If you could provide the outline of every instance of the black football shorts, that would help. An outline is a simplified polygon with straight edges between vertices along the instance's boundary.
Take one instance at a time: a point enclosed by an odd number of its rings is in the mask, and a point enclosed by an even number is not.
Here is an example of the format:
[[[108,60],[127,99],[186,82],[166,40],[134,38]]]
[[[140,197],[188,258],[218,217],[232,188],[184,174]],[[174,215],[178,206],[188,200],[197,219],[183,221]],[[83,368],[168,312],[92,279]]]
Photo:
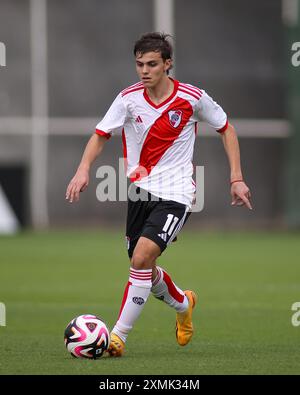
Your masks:
[[[173,201],[159,198],[134,185],[129,190],[128,209],[127,214],[126,235],[128,254],[131,259],[134,249],[138,241],[141,236],[148,238],[157,244],[160,248],[162,253],[171,242],[176,241],[179,232],[185,223],[190,214],[186,205]],[[133,195],[132,191],[135,191]],[[139,197],[137,200],[137,194]]]

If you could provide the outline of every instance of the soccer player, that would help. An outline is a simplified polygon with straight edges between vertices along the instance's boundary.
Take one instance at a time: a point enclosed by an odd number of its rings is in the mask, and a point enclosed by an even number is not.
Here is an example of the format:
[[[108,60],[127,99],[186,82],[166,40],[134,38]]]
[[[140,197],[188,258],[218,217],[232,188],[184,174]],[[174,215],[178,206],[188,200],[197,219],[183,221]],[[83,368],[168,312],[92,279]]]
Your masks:
[[[127,337],[151,293],[157,298],[162,300],[176,311],[176,338],[179,345],[184,346],[191,340],[193,333],[192,312],[197,300],[196,294],[190,290],[182,291],[174,282],[167,272],[156,264],[157,259],[171,242],[175,240],[190,213],[195,192],[195,184],[192,178],[193,170],[192,159],[197,121],[205,121],[221,135],[230,165],[230,178],[232,205],[244,205],[251,209],[250,192],[243,179],[240,162],[239,144],[234,128],[228,121],[226,113],[205,91],[189,84],[180,82],[169,77],[169,71],[172,67],[172,47],[167,35],[160,33],[146,33],[135,43],[134,50],[136,69],[140,82],[128,87],[119,93],[104,117],[96,127],[96,131],[89,140],[76,173],[67,188],[66,199],[72,202],[79,201],[79,193],[87,188],[89,181],[89,173],[91,165],[103,149],[105,143],[115,131],[122,129],[122,136],[127,175],[132,182],[129,190],[126,235],[131,266],[129,280],[125,289],[118,319],[112,331],[108,355],[117,357],[123,355]]]

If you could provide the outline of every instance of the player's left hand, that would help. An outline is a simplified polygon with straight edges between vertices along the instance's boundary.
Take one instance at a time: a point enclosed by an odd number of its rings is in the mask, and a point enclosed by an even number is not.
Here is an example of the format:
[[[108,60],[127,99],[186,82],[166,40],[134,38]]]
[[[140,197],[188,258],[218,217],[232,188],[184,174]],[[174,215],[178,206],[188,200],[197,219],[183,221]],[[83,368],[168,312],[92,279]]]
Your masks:
[[[234,206],[242,206],[246,205],[251,211],[253,209],[250,201],[251,199],[251,194],[249,189],[247,185],[242,181],[238,181],[240,182],[234,182],[231,186],[231,192],[232,200],[231,205]]]

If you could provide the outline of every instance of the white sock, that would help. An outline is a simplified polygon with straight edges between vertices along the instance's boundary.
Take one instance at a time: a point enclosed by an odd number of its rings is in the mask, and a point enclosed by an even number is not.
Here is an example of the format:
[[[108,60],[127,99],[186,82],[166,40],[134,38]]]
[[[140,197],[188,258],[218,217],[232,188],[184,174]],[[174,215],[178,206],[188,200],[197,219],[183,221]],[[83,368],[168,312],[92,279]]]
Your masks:
[[[128,334],[133,327],[136,320],[139,316],[149,296],[152,284],[152,269],[140,270],[136,270],[131,267],[129,280],[125,290],[121,307],[117,323],[115,325],[112,332],[119,336],[125,343],[127,338]]]
[[[158,299],[162,300],[171,307],[172,307],[178,312],[183,312],[187,310],[188,306],[188,299],[184,293],[181,289],[177,287],[170,277],[167,272],[165,272],[160,266],[156,266],[157,271],[157,275],[152,285],[151,291],[154,296]]]

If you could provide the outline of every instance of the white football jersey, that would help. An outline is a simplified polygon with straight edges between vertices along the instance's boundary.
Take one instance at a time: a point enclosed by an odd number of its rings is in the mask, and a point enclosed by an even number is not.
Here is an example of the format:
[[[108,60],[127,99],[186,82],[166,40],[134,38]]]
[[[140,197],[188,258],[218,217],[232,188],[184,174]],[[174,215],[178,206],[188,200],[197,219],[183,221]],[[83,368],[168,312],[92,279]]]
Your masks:
[[[147,94],[142,82],[133,85],[120,92],[103,118],[96,127],[96,133],[109,138],[115,132],[122,130],[123,152],[126,165],[127,176],[138,186],[146,190],[155,196],[181,203],[191,207],[195,191],[195,184],[192,177],[193,173],[193,166],[192,162],[195,138],[197,131],[197,121],[204,121],[221,133],[226,130],[228,123],[226,114],[223,110],[205,91],[188,84],[174,80],[174,90],[170,97],[159,105],[154,104]]]

